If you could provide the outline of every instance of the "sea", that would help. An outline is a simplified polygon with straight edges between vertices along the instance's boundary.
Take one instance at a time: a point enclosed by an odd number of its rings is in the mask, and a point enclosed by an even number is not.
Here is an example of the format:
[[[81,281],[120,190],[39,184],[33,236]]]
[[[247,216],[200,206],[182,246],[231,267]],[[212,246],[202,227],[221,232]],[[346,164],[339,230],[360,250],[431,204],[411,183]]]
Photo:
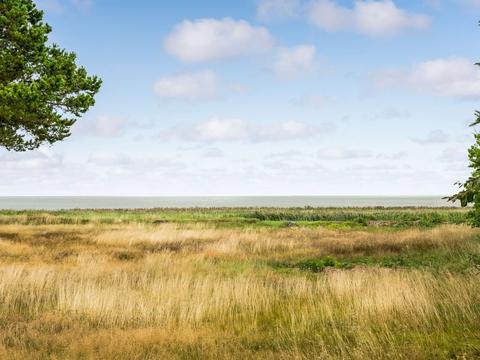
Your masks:
[[[217,196],[175,197],[134,197],[74,196],[24,196],[20,197],[14,196],[0,197],[0,210],[51,210],[74,209],[138,209],[165,208],[215,208],[256,207],[276,207],[280,208],[295,207],[456,207],[460,205],[448,202],[441,196]]]

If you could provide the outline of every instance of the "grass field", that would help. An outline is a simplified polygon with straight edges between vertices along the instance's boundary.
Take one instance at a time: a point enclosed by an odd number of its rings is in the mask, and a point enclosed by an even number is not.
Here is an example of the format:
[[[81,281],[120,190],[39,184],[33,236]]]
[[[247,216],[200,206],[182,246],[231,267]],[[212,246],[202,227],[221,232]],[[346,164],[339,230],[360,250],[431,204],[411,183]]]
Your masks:
[[[0,359],[383,359],[480,359],[480,230],[467,226],[467,211],[460,209],[329,209],[300,208],[296,209],[215,209],[95,211],[0,211]]]

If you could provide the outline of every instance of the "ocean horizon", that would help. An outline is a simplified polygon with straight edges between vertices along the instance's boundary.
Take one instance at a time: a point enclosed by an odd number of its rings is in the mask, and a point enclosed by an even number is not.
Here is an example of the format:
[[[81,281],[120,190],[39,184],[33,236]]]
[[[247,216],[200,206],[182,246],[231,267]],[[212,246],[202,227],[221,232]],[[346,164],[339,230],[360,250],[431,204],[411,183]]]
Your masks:
[[[125,209],[148,208],[207,208],[264,207],[394,207],[458,207],[460,204],[454,204],[445,200],[442,195],[436,196],[169,196],[136,197],[132,196],[119,197],[114,196],[0,196],[0,210],[51,210],[84,209]]]

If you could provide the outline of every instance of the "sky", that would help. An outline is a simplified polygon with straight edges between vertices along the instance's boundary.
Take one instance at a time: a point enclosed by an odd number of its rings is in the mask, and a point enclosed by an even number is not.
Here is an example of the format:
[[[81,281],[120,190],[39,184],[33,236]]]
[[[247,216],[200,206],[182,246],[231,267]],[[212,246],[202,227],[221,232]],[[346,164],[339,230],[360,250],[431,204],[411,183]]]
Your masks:
[[[480,68],[473,65],[480,59],[480,0],[357,0],[204,0],[200,1],[36,0],[37,6],[45,11],[45,19],[53,28],[49,41],[78,54],[77,63],[103,79],[103,86],[96,98],[96,105],[74,125],[71,136],[65,141],[24,153],[0,151],[0,195],[50,196],[85,195],[124,196],[295,195],[448,195],[456,190],[455,182],[465,180],[469,173],[467,151],[473,140],[471,123],[475,109],[480,109]]]

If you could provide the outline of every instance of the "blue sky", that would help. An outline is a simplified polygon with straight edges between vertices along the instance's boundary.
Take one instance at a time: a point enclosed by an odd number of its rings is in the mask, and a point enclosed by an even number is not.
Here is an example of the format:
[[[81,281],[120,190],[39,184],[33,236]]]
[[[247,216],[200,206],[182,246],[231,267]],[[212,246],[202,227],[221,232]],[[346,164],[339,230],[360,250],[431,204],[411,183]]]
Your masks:
[[[187,1],[37,0],[37,5],[45,11],[45,19],[53,28],[50,40],[78,54],[78,62],[104,81],[96,106],[77,122],[70,138],[62,143],[21,154],[0,151],[0,165],[4,174],[0,179],[0,194],[7,195],[398,195],[448,194],[455,190],[453,183],[468,176],[466,151],[472,140],[471,129],[467,126],[480,99],[480,71],[473,64],[480,59],[480,0],[376,1],[302,0]]]

